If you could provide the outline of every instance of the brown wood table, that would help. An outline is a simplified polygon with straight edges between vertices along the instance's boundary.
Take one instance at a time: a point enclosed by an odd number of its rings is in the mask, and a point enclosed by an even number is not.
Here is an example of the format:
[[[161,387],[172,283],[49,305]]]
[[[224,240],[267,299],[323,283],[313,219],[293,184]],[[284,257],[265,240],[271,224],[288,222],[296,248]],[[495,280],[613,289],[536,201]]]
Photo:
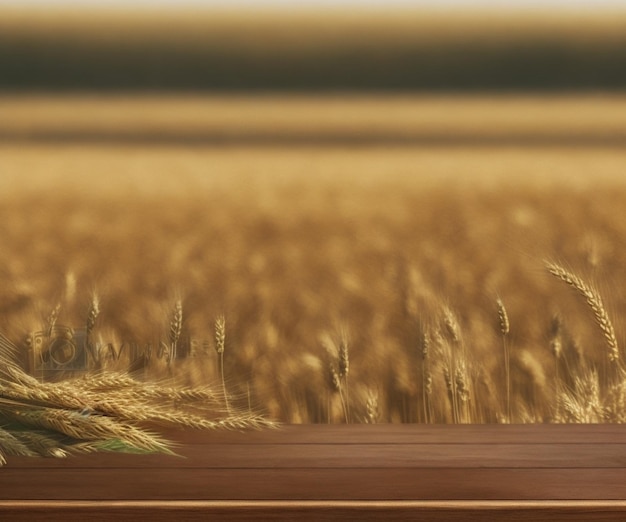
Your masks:
[[[194,520],[220,519],[313,520],[415,519],[424,520],[626,520],[626,427],[617,425],[289,425],[276,430],[254,432],[167,432],[168,437],[178,442],[177,452],[182,456],[98,454],[62,459],[12,458],[0,471],[0,520]]]

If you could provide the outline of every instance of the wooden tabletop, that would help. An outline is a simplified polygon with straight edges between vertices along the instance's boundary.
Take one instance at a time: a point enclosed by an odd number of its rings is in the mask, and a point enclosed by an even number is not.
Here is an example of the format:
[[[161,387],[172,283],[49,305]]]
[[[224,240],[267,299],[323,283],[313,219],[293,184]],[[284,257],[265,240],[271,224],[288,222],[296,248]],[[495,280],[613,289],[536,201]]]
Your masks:
[[[118,519],[242,519],[303,520],[384,518],[388,520],[420,517],[424,520],[625,520],[626,512],[626,427],[611,425],[289,425],[276,430],[253,432],[169,432],[165,435],[178,443],[176,451],[182,456],[98,454],[62,459],[10,458],[8,464],[0,470],[0,520],[49,519],[77,520]]]

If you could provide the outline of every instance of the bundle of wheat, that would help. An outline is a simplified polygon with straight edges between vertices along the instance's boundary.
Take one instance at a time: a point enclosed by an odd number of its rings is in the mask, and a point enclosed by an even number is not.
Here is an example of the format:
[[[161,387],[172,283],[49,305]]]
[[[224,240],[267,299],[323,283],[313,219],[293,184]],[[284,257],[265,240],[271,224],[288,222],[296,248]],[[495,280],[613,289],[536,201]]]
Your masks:
[[[140,425],[187,427],[202,429],[237,429],[274,427],[274,423],[261,415],[248,411],[239,411],[225,405],[223,396],[208,386],[191,388],[177,386],[173,384],[142,382],[125,373],[101,372],[58,382],[41,382],[23,371],[15,360],[19,349],[7,338],[0,333],[0,466],[6,462],[5,456],[30,456],[65,457],[73,453],[104,451],[135,453],[163,453],[173,455],[173,443]]]

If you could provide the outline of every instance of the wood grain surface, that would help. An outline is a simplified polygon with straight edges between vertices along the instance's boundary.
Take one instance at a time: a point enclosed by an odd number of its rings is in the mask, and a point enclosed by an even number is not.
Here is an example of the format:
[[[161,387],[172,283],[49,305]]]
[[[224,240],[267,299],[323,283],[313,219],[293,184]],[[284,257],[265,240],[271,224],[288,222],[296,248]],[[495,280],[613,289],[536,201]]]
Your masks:
[[[322,520],[327,519],[362,520],[368,518],[442,520],[626,520],[626,428],[615,425],[480,425],[466,426],[436,425],[289,425],[276,430],[240,433],[167,432],[168,437],[176,442],[180,457],[101,454],[62,459],[12,458],[0,472],[0,517],[4,520],[48,519],[79,520],[89,519],[228,519]]]

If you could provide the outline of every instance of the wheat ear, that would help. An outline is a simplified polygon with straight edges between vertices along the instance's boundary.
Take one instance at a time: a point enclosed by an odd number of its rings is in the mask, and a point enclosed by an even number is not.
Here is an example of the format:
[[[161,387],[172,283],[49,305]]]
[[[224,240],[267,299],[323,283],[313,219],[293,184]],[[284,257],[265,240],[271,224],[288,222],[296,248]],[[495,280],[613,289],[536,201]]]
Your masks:
[[[217,317],[215,324],[215,348],[220,360],[220,372],[221,376],[224,400],[227,412],[230,412],[230,408],[226,389],[224,371],[224,357],[226,330],[225,319],[223,315]]]
[[[608,357],[610,361],[619,364],[620,360],[618,343],[613,325],[610,319],[599,294],[579,277],[557,264],[546,260],[545,264],[549,272],[576,290],[579,294],[583,296],[594,315],[596,321],[602,332],[609,350]]]
[[[177,345],[181,335],[182,331],[183,312],[181,300],[176,300],[170,323],[169,335],[170,345],[170,352],[167,360],[168,366],[172,360],[176,358]]]
[[[506,338],[510,330],[510,325],[507,312],[503,302],[499,297],[497,300],[498,313],[500,330],[502,337],[505,367],[506,391],[507,419],[510,424],[511,420],[511,403],[510,399],[511,395],[510,366],[510,351],[506,341]]]
[[[349,372],[349,359],[348,342],[346,333],[344,332],[341,337],[338,356],[338,361],[339,377],[343,379],[345,384],[345,397],[346,415],[349,420],[350,416],[350,407],[348,374]]]
[[[365,423],[372,424],[376,424],[380,416],[378,398],[378,394],[369,389],[366,404],[366,412]]]
[[[96,322],[100,312],[100,305],[98,296],[94,293],[92,297],[88,311],[86,323],[86,342],[87,348],[92,360],[96,361],[96,355],[93,344],[91,341],[91,335],[94,328],[95,328]]]
[[[559,399],[560,391],[560,374],[559,369],[560,363],[560,359],[562,352],[562,338],[561,340],[562,321],[560,316],[557,314],[552,317],[551,330],[550,350],[554,356],[555,366],[555,383],[554,390],[556,401],[555,400],[556,408],[556,418],[560,417],[560,403]]]
[[[428,363],[430,343],[430,339],[428,331],[424,331],[422,335],[421,344],[421,350],[422,390],[422,404],[423,408],[424,422],[428,423],[432,422],[432,416],[430,398],[430,387],[432,387],[432,378],[431,378],[427,367]]]
[[[55,326],[61,309],[61,304],[59,301],[51,311],[49,315],[46,320],[46,334],[50,337],[51,333]]]
[[[94,294],[91,301],[88,312],[86,324],[86,332],[87,338],[91,333],[96,325],[96,321],[100,312],[100,305],[98,295]]]
[[[329,384],[331,385],[332,391],[337,392],[339,395],[346,424],[350,423],[349,422],[348,414],[343,392],[342,391],[342,383],[340,375],[336,367],[334,362],[331,362],[329,366]]]

